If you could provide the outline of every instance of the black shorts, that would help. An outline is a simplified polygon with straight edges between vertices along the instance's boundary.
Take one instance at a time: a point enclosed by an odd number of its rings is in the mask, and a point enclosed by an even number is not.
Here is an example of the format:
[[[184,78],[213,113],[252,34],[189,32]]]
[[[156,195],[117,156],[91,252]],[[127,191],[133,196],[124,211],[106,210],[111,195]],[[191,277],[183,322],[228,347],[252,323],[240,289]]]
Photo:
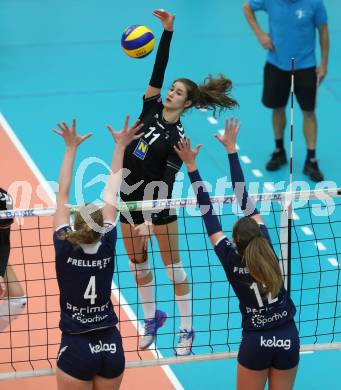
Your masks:
[[[266,107],[274,109],[284,107],[286,106],[289,98],[291,85],[291,71],[284,71],[267,62],[264,68],[264,78],[262,102]],[[315,67],[297,70],[294,72],[294,93],[302,110],[307,111],[315,111],[315,104],[317,85],[317,77]]]
[[[290,321],[289,323],[273,329],[253,331],[243,331],[241,342],[238,355],[238,362],[243,366],[252,370],[264,370],[272,367],[281,370],[287,370],[296,367],[299,361],[299,356],[300,344],[298,332],[294,321]]]
[[[57,358],[57,366],[64,372],[71,376],[80,380],[89,381],[93,379],[96,375],[106,378],[115,378],[121,375],[125,368],[125,359],[120,332],[115,327],[79,334],[62,334],[61,344]]]
[[[0,264],[4,265],[8,263],[8,261],[10,253],[10,228],[2,228],[4,229],[0,229]]]
[[[132,224],[136,225],[144,223],[146,221],[153,223],[155,225],[164,225],[168,224],[177,220],[176,209],[165,209],[157,212],[153,211],[124,211],[120,213],[120,221],[123,223]],[[131,194],[127,195],[121,192],[120,196],[122,201],[127,202],[131,202],[142,201],[146,199],[143,188],[141,185],[142,188],[139,188],[133,192]]]

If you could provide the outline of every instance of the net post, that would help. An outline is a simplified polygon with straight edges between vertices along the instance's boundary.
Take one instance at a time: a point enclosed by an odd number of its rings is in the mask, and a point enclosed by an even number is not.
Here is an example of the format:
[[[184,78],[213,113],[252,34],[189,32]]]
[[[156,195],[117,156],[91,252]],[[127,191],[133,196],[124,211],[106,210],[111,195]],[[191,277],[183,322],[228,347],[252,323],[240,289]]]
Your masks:
[[[289,267],[289,231],[288,220],[289,222],[288,213],[288,203],[286,197],[282,197],[280,202],[281,206],[280,221],[280,254],[281,252],[280,266],[282,273],[284,281],[284,286],[288,292],[289,283],[288,278],[289,280],[289,271],[288,273]]]

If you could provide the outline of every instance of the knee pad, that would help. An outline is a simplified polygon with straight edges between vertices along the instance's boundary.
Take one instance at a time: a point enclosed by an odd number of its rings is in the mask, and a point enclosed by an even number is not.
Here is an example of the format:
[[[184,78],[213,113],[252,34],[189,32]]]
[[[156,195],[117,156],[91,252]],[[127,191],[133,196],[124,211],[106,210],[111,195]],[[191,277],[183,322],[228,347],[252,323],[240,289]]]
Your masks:
[[[165,267],[166,269],[167,274],[170,280],[177,284],[180,283],[181,283],[185,280],[187,276],[185,271],[183,267],[183,265],[181,261],[180,261],[176,263],[172,263],[172,264]]]
[[[144,263],[139,263],[129,260],[129,265],[130,269],[134,276],[136,280],[140,280],[147,276],[150,273],[150,269],[148,261],[142,262]]]

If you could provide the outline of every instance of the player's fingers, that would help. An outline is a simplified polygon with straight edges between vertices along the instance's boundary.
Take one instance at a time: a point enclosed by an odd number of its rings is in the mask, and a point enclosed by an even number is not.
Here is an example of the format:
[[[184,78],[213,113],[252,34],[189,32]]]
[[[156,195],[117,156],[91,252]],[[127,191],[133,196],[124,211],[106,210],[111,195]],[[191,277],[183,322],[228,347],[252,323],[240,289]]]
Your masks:
[[[82,142],[89,138],[93,135],[93,133],[89,133],[81,137]]]
[[[62,132],[55,129],[52,129],[52,131],[61,136],[63,136],[63,133]]]
[[[129,124],[130,115],[127,115],[124,122],[124,129],[127,129]]]

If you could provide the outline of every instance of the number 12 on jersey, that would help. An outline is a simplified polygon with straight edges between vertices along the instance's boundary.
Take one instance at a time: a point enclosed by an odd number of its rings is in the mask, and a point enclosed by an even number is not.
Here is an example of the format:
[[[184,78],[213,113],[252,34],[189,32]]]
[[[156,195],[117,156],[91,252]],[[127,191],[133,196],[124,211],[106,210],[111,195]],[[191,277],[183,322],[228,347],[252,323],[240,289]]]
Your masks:
[[[96,289],[96,283],[95,276],[91,276],[88,284],[84,294],[84,299],[90,299],[90,304],[93,305],[95,304],[95,299],[97,298]]]
[[[261,295],[259,291],[258,286],[256,282],[255,282],[251,284],[250,289],[254,290],[254,291],[259,307],[263,307],[264,305]],[[267,297],[268,303],[269,305],[277,301],[278,299],[278,297],[274,298],[271,297],[271,293],[269,293]]]

